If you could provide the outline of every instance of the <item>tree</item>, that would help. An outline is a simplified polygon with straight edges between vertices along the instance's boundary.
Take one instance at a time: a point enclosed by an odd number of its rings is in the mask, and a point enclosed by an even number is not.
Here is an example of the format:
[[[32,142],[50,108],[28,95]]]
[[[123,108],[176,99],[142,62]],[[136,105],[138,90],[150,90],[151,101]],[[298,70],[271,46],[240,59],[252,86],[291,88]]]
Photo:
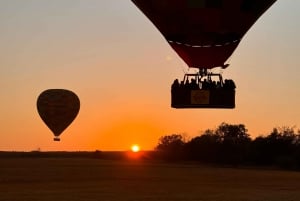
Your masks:
[[[284,168],[291,168],[294,164],[294,156],[297,145],[296,144],[298,140],[293,127],[290,127],[285,126],[281,127],[273,128],[273,130],[266,138],[267,142],[267,146],[269,150],[269,157],[271,160],[271,162]]]
[[[162,156],[166,159],[173,160],[183,159],[196,160],[212,163],[219,163],[235,165],[243,164],[266,165],[275,165],[287,169],[300,169],[300,130],[298,130],[296,134],[294,127],[288,127],[286,126],[274,128],[273,129],[268,136],[259,136],[252,141],[244,124],[233,124],[221,123],[215,130],[207,129],[200,135],[195,137],[188,141],[187,142],[181,134],[174,134],[161,137],[156,148],[158,156]]]
[[[187,141],[186,147],[187,153],[190,159],[195,160],[199,160],[205,162],[216,162],[217,155],[218,151],[219,141],[219,137],[215,134],[214,130],[207,129],[203,134],[192,139],[188,142]]]
[[[219,137],[220,141],[220,151],[219,158],[220,162],[229,163],[235,165],[236,165],[246,160],[248,153],[248,148],[251,142],[251,140],[250,136],[247,132],[245,125],[241,124],[235,124],[237,125],[231,124],[224,123],[220,124],[216,131],[216,135]]]
[[[183,159],[184,155],[184,146],[185,144],[183,136],[179,134],[171,134],[173,135],[162,136],[159,140],[159,142],[155,149],[161,152],[163,158],[173,160],[179,159]]]
[[[285,127],[278,127],[273,129],[270,134],[265,137],[261,136],[257,137],[252,143],[251,149],[252,157],[252,161],[259,165],[278,165],[284,168],[293,168],[296,164],[298,154],[299,140],[299,134],[296,134],[293,127],[283,126]]]

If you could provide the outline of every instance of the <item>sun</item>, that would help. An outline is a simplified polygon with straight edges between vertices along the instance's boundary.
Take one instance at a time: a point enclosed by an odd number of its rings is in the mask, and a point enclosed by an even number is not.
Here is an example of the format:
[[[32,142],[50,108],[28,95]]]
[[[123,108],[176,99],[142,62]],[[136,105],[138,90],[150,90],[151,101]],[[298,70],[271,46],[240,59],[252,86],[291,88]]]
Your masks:
[[[140,150],[140,149],[139,145],[135,144],[131,146],[131,151],[134,152],[139,152]]]

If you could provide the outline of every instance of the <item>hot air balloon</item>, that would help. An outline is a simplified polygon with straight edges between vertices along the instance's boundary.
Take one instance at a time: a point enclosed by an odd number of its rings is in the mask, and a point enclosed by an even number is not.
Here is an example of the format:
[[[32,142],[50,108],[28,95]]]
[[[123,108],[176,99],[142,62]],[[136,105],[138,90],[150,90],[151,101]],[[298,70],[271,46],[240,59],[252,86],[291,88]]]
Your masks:
[[[78,97],[74,92],[64,89],[49,89],[42,92],[39,96],[37,100],[37,109],[39,114],[41,118],[44,122],[54,134],[54,141],[60,141],[59,137],[64,130],[71,124],[76,117],[79,111],[80,107],[80,101]]]
[[[212,73],[211,69],[218,67],[225,68],[230,64],[225,63],[240,43],[243,37],[251,27],[258,19],[276,0],[131,0],[152,22],[162,34],[166,40],[173,49],[185,62],[191,68],[198,68],[199,72],[185,75],[183,80],[184,84],[189,85],[187,81],[196,82],[195,86],[189,86],[190,90],[177,90],[177,80],[173,85],[171,92],[172,96],[171,106],[175,108],[235,108],[235,87],[232,80],[224,81],[220,73]],[[207,84],[211,85],[209,89],[202,86]],[[183,87],[179,84],[178,89]]]

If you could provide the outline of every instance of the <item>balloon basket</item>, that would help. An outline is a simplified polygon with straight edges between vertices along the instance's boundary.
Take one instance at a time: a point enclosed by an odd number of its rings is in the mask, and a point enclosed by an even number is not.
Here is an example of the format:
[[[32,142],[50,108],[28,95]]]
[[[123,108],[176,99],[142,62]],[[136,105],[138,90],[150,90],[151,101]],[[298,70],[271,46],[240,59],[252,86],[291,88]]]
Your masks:
[[[172,85],[171,90],[171,107],[174,108],[220,108],[224,109],[226,108],[231,109],[235,108],[235,89],[236,87],[233,80],[226,80],[224,82],[221,74],[202,72],[198,73],[190,74],[185,74],[183,81],[179,82],[177,78]]]
[[[60,141],[60,138],[58,137],[56,137],[52,140],[56,141]]]

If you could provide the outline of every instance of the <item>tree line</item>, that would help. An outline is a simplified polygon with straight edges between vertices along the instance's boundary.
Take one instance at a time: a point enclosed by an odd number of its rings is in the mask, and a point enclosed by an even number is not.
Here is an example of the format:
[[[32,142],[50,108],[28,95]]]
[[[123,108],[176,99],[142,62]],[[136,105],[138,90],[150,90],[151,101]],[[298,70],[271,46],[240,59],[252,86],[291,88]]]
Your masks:
[[[296,132],[293,127],[282,127],[274,128],[267,136],[259,136],[254,139],[251,138],[244,124],[234,124],[222,123],[215,129],[210,129],[206,130],[199,135],[187,141],[182,134],[174,134],[163,136],[160,139],[155,149],[159,153],[159,157],[168,160],[192,160],[207,163],[230,165],[236,166],[241,165],[277,166],[288,169],[300,169],[300,129]]]

